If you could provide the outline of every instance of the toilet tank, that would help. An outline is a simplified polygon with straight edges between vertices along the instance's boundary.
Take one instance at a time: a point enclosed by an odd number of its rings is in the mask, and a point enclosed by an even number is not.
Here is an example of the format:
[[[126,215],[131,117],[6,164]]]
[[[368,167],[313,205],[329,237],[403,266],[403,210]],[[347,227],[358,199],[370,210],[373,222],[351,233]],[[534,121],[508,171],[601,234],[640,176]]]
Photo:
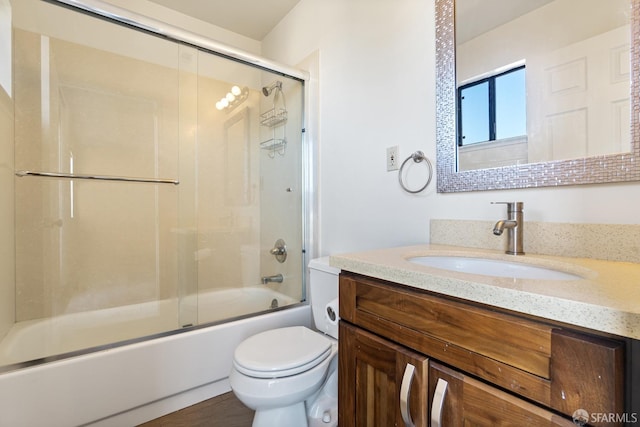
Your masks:
[[[340,269],[329,266],[329,257],[324,257],[311,260],[308,265],[309,271],[309,293],[312,310],[313,318],[316,329],[335,338],[338,338],[338,306],[337,302],[339,277]],[[336,316],[332,319],[327,312],[328,306],[334,311]]]

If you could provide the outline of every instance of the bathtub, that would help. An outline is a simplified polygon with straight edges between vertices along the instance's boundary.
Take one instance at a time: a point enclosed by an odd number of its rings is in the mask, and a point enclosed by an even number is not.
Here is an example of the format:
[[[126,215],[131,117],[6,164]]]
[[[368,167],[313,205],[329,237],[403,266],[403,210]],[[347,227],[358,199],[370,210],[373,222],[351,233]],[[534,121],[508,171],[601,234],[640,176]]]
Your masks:
[[[65,427],[79,425],[112,426],[135,425],[228,391],[228,378],[234,349],[245,338],[263,330],[292,325],[310,325],[311,313],[308,305],[300,304],[250,317],[241,317],[253,312],[269,310],[275,298],[279,307],[296,302],[290,298],[263,287],[211,291],[198,295],[196,306],[200,324],[236,317],[234,320],[121,346],[116,346],[0,374],[0,426],[27,427],[43,425]],[[110,342],[121,341],[175,327],[178,301],[169,300],[66,315],[16,324],[0,344],[0,357],[5,363],[35,359],[51,354],[61,354]],[[55,340],[46,338],[53,335],[64,338]]]
[[[85,312],[62,315],[46,319],[39,319],[20,322],[14,325],[0,343],[0,366],[23,362],[138,338],[178,329],[186,324],[198,323],[203,324],[217,322],[267,310],[271,308],[293,304],[298,301],[265,287],[226,288],[188,296],[181,301],[176,299],[156,301]],[[182,311],[178,317],[179,306]]]

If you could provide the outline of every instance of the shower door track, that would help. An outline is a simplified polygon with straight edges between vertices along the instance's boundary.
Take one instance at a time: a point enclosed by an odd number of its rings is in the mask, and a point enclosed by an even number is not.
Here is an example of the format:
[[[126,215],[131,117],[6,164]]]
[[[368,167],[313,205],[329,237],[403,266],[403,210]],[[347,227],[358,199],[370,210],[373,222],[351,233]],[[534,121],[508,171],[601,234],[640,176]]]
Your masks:
[[[235,49],[207,38],[163,22],[113,5],[99,0],[42,0],[46,2],[66,7],[127,26],[203,50],[216,55],[225,57],[266,70],[279,73],[285,76],[304,82],[309,78],[308,72],[264,59],[241,50]]]

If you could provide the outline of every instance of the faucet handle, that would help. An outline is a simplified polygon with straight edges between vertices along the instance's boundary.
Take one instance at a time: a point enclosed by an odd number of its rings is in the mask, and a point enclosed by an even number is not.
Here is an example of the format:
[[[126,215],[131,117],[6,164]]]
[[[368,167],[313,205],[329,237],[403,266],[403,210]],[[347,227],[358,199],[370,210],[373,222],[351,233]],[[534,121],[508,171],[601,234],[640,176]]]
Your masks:
[[[491,202],[491,204],[503,204],[507,205],[507,208],[508,212],[522,212],[524,204],[523,202]]]
[[[275,243],[273,248],[269,250],[270,255],[274,255],[278,262],[281,263],[285,262],[287,258],[287,250],[286,245],[283,239],[278,239]]]

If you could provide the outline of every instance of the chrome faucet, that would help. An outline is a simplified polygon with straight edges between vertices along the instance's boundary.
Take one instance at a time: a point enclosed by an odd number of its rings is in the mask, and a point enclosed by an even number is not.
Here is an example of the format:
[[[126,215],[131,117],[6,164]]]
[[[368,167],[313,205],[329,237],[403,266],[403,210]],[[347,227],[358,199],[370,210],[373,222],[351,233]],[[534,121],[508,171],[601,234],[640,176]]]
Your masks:
[[[499,236],[503,234],[505,227],[507,230],[508,246],[505,252],[506,254],[515,255],[524,255],[523,244],[523,230],[524,226],[523,209],[523,202],[492,202],[492,204],[507,204],[507,209],[508,219],[504,220],[499,220],[495,225],[493,231],[494,235]]]
[[[266,285],[266,284],[274,282],[277,283],[282,283],[284,279],[282,274],[278,274],[270,276],[265,276],[261,277],[261,282]]]

